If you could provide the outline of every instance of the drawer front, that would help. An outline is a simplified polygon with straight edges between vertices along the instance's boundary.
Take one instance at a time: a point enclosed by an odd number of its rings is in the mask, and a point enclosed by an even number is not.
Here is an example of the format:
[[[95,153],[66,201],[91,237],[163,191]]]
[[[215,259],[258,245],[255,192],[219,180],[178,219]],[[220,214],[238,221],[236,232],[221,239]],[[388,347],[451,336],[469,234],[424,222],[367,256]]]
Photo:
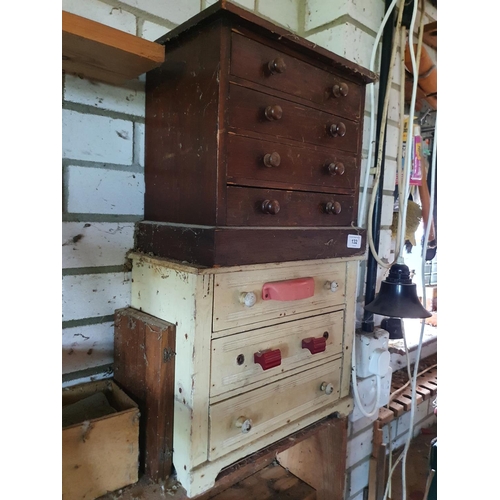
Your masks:
[[[275,49],[238,34],[232,33],[231,74],[274,89],[311,101],[327,111],[354,120],[359,120],[363,100],[364,88],[341,77]]]
[[[327,152],[301,147],[295,147],[278,143],[274,141],[260,140],[230,134],[228,140],[227,181],[232,184],[271,187],[269,183],[273,183],[273,187],[281,187],[285,189],[294,189],[313,190],[319,188],[330,192],[338,190],[356,190],[359,171],[357,158],[350,154],[332,150]]]
[[[297,141],[303,143],[315,144],[357,154],[358,148],[359,123],[339,116],[304,106],[260,92],[235,85],[230,85],[229,114],[229,127],[242,135],[244,130],[272,136],[275,141],[281,138]],[[336,135],[332,135],[331,130],[332,129]]]
[[[310,318],[299,320],[212,340],[211,397],[242,387],[250,390],[252,384],[262,385],[283,377],[293,370],[297,370],[309,364],[323,362],[326,358],[342,353],[343,333],[343,310]],[[279,351],[279,365],[271,367],[262,362],[256,362],[255,354],[265,355],[266,351],[271,355]]]
[[[318,262],[312,265],[278,268],[271,268],[230,273],[215,274],[214,297],[213,331],[217,332],[228,329],[261,324],[266,321],[274,319],[293,319],[293,315],[324,308],[343,305],[345,300],[346,263],[342,262],[333,264]],[[314,293],[311,297],[288,301],[272,300],[263,300],[262,295],[263,284],[271,282],[288,282],[295,279],[310,277],[314,280]],[[249,294],[253,294],[255,298],[255,303],[243,300]]]
[[[210,435],[209,460],[213,460],[253,441],[316,410],[326,407],[339,399],[342,359],[337,359],[311,369],[213,405],[210,408]]]
[[[227,205],[226,225],[231,226],[256,226],[263,227],[282,226],[308,226],[312,227],[325,226],[349,226],[355,220],[354,207],[354,195],[343,195],[324,193],[317,193],[227,186]]]

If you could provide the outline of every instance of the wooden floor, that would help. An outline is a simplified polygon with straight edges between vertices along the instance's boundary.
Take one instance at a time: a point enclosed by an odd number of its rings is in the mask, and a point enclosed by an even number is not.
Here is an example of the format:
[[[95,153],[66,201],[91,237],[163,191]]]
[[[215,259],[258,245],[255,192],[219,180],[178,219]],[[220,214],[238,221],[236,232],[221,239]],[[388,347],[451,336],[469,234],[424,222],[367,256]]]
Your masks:
[[[212,500],[317,500],[316,491],[308,485],[282,467],[275,461],[265,468],[250,476],[213,497]],[[99,498],[99,500],[159,500],[163,499],[184,500],[188,498],[184,489],[174,480],[170,480],[166,483],[155,484],[143,477],[137,484]]]

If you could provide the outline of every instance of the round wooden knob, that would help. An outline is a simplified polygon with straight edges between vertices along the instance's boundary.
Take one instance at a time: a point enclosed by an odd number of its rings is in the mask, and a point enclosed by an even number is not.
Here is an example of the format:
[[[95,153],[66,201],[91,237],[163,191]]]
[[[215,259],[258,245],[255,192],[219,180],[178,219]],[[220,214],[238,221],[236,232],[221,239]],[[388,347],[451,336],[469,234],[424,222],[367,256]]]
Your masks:
[[[278,201],[276,200],[264,200],[262,203],[262,211],[265,213],[274,215],[278,213],[280,210],[280,206]]]
[[[265,116],[269,121],[277,120],[281,119],[283,113],[282,108],[278,105],[275,105],[271,106],[267,106],[265,110]]]
[[[280,164],[281,159],[279,154],[276,152],[274,152],[269,154],[269,153],[264,156],[263,161],[264,165],[267,167],[278,167]]]
[[[332,137],[336,137],[338,136],[342,137],[345,136],[346,132],[346,127],[344,123],[342,122],[337,123],[339,124],[332,124],[329,128],[329,132]]]
[[[344,97],[348,95],[349,89],[348,85],[345,83],[341,83],[339,84],[333,85],[332,89],[332,93],[334,97]]]
[[[345,171],[345,167],[343,163],[339,162],[337,163],[330,163],[327,168],[330,175],[343,175]]]
[[[283,73],[286,69],[286,64],[283,58],[279,57],[278,57],[268,63],[268,68],[271,73]]]
[[[325,382],[322,382],[321,387],[320,385],[320,390],[325,392],[325,394],[329,395],[333,393],[334,389],[334,388],[333,384]]]
[[[330,202],[326,203],[325,208],[325,212],[328,214],[339,214],[341,211],[341,205],[339,202],[335,201],[336,202]]]

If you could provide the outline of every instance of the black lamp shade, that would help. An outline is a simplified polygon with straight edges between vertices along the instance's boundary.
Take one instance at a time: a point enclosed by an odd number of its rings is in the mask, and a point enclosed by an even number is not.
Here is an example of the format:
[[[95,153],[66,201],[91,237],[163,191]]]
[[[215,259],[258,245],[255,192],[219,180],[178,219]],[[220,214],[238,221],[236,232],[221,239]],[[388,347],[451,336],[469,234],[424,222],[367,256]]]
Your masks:
[[[401,264],[394,264],[390,269],[388,278],[382,282],[379,293],[373,301],[365,306],[365,310],[371,313],[389,317],[408,318],[426,318],[433,315],[424,308],[418,298],[416,285],[412,283],[408,266]]]

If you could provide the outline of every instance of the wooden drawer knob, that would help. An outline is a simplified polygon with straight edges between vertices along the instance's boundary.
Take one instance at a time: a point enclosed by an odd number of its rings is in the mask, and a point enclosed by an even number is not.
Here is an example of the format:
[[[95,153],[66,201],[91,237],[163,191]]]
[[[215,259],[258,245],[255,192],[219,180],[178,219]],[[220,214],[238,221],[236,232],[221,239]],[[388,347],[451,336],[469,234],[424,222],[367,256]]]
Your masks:
[[[281,119],[283,113],[282,108],[278,105],[271,105],[266,107],[265,112],[265,116],[268,120],[272,121]]]
[[[310,354],[315,354],[323,352],[326,350],[326,337],[319,337],[317,338],[311,337],[302,340],[302,348],[307,349],[312,353]]]
[[[333,85],[332,89],[332,93],[334,97],[344,97],[348,95],[349,89],[348,85],[345,83],[339,83],[341,84],[337,84]]]
[[[276,200],[264,200],[262,203],[262,211],[267,214],[271,214],[273,215],[277,214],[280,210],[280,206],[278,201]]]
[[[336,201],[334,202],[330,202],[326,203],[325,208],[325,212],[328,214],[338,214],[340,213],[342,208],[340,203]]]
[[[241,416],[236,420],[235,425],[238,428],[240,428],[242,433],[247,433],[251,430],[252,426],[252,420],[247,418],[243,416]]]
[[[274,152],[269,154],[269,153],[264,156],[263,161],[265,166],[268,167],[278,167],[280,164],[281,159],[279,154],[276,152]]]
[[[339,162],[340,163],[330,163],[327,168],[330,175],[343,175],[345,171],[345,167],[343,163]]]
[[[261,351],[254,353],[254,363],[260,364],[263,370],[267,370],[281,365],[281,354],[280,349],[271,350]]]
[[[271,74],[272,73],[283,73],[286,69],[286,64],[283,58],[279,57],[278,57],[268,63],[268,68]]]
[[[320,385],[320,390],[325,392],[326,395],[329,395],[333,393],[334,389],[334,388],[333,384],[325,382],[322,382],[321,387]]]
[[[338,122],[340,123],[330,125],[329,129],[328,129],[331,136],[334,137],[341,137],[345,136],[346,132],[346,127],[344,123],[342,122]]]

